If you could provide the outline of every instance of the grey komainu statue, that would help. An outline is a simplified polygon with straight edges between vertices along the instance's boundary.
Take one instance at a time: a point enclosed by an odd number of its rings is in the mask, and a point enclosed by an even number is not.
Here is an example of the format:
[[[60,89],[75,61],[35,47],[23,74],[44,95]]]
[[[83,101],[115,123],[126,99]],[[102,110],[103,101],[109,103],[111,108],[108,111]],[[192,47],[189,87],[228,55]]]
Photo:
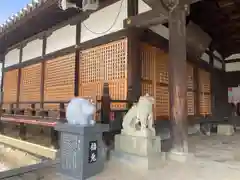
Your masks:
[[[141,96],[136,104],[134,104],[124,117],[123,120],[122,126],[123,126],[122,134],[124,134],[134,136],[156,136],[155,129],[153,126],[153,110],[154,98],[148,94],[144,95],[146,96]]]

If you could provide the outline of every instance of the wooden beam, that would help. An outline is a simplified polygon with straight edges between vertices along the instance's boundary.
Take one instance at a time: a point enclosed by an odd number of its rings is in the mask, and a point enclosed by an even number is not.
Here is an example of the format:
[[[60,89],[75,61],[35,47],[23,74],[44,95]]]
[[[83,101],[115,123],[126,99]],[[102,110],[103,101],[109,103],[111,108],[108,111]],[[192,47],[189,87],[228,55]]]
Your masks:
[[[169,84],[170,106],[170,119],[172,124],[172,128],[171,132],[173,140],[173,151],[176,151],[180,153],[188,153],[188,142],[187,138],[188,134],[187,129],[187,77],[186,73],[187,69],[187,63],[186,40],[186,12],[184,8],[179,7],[174,9],[171,13],[169,17],[169,36],[170,34],[169,41]]]
[[[156,10],[151,10],[147,12],[142,13],[134,16],[131,16],[124,20],[124,26],[127,27],[147,27],[155,25],[160,24],[166,23],[168,21],[167,19],[168,17],[160,13],[158,9],[154,9]]]

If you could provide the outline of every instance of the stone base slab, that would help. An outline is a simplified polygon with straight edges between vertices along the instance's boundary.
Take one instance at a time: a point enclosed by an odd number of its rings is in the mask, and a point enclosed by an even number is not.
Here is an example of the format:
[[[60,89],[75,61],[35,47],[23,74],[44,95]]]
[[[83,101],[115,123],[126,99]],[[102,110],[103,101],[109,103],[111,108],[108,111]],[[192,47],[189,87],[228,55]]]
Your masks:
[[[134,136],[124,135],[120,134],[115,136],[115,150],[119,152],[122,152],[140,156],[145,156],[154,155],[159,153],[160,155],[161,151],[161,138],[158,136],[150,137],[146,137]]]
[[[164,165],[166,161],[166,155],[165,153],[157,154],[149,156],[140,156],[127,153],[115,151],[113,153],[112,151],[111,158],[112,160],[116,160],[130,167],[135,168],[147,170],[158,168]]]
[[[234,128],[233,125],[225,124],[222,124],[218,125],[217,133],[220,135],[226,135],[230,136],[234,134],[235,130],[234,132]]]
[[[194,156],[194,154],[190,153],[174,152],[169,152],[167,156],[168,159],[171,160],[176,161],[182,163],[184,163],[190,160],[193,160]]]

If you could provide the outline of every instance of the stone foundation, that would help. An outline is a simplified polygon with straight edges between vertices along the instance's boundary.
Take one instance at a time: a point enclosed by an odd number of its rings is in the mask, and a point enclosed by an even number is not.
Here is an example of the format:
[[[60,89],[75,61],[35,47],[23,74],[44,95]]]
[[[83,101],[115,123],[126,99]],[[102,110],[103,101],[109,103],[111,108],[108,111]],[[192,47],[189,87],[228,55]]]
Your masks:
[[[149,169],[153,169],[160,166],[162,162],[163,162],[165,158],[165,154],[161,152],[161,139],[159,136],[151,137],[143,137],[137,136],[121,135],[121,134],[115,136],[115,150],[113,153],[113,157],[118,159],[123,162],[129,164],[127,165],[132,165],[136,166],[140,168]]]
[[[235,131],[234,132],[234,128],[233,125],[223,124],[225,125],[218,125],[217,129],[217,133],[220,135],[229,135],[229,136],[233,135]]]

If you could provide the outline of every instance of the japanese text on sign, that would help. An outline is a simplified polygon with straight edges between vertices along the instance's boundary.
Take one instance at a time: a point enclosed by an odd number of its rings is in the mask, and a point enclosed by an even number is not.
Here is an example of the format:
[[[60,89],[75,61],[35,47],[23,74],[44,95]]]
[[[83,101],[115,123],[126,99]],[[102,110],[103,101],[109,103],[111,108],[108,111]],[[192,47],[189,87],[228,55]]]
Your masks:
[[[97,141],[93,141],[89,142],[89,158],[88,156],[89,163],[95,163],[97,160]]]

